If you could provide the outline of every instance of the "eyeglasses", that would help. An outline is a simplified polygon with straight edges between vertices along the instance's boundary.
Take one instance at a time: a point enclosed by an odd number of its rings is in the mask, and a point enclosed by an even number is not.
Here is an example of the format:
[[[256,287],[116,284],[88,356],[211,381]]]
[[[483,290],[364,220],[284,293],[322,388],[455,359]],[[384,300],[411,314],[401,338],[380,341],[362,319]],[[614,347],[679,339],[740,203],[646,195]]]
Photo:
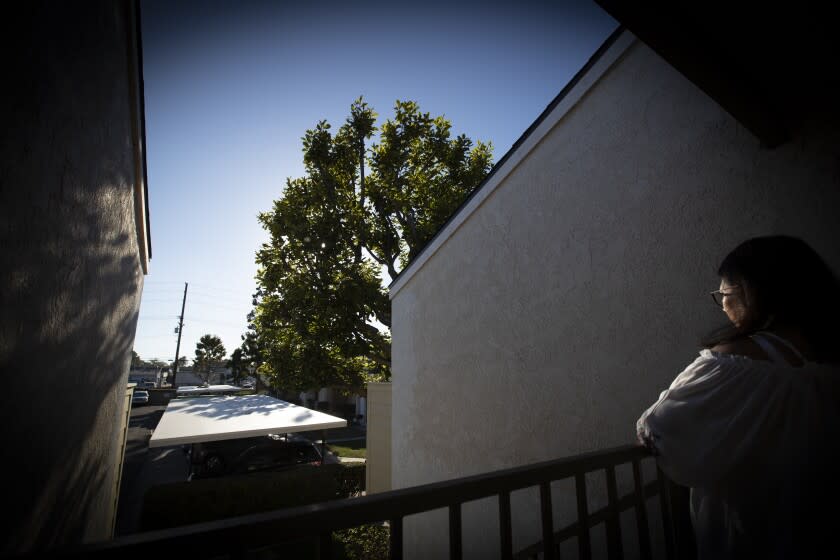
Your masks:
[[[723,297],[733,295],[741,287],[737,285],[732,285],[726,289],[734,289],[734,291],[724,292],[721,289],[710,292],[711,296],[714,301],[719,307],[723,307]]]

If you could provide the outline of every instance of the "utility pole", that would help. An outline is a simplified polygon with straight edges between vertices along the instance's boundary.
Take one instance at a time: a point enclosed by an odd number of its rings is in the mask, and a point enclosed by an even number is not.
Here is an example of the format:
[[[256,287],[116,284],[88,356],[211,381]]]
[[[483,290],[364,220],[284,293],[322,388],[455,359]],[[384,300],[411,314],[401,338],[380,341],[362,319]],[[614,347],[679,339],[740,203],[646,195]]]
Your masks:
[[[174,366],[173,365],[172,384],[171,382],[172,387],[176,387],[176,378],[179,362],[179,356],[181,337],[183,327],[183,323],[185,304],[187,293],[188,285],[185,281],[185,286],[182,304],[182,310],[179,317],[178,336]]]

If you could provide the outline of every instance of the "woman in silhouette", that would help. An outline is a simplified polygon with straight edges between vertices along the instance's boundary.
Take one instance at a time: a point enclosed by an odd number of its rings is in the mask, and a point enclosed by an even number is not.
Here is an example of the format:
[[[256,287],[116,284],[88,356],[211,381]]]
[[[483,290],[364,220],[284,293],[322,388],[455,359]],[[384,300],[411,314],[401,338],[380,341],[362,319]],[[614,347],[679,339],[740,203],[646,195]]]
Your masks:
[[[840,475],[840,305],[840,281],[827,265],[805,242],[785,235],[754,238],[739,245],[724,259],[719,269],[720,287],[711,294],[731,323],[708,336],[698,358],[687,367],[637,422],[637,437],[656,455],[659,466],[674,482],[691,488],[691,514],[700,559],[751,558],[806,558],[837,542]]]

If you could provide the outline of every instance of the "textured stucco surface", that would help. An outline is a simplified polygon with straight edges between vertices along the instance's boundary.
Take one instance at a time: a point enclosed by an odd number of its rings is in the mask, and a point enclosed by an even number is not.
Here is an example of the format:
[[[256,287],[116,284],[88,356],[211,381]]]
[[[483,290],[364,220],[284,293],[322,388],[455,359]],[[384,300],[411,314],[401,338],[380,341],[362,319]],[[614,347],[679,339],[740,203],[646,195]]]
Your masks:
[[[837,219],[840,197],[839,124],[835,116],[799,124],[792,141],[773,151],[762,149],[754,136],[643,44],[636,42],[509,176],[393,297],[393,487],[399,488],[632,443],[636,418],[695,356],[700,335],[724,320],[707,294],[719,284],[715,272],[722,257],[738,243],[750,236],[783,233],[805,238],[840,271]],[[498,519],[495,499],[464,506],[464,557],[491,558],[498,556]],[[447,549],[446,511],[410,517],[404,526],[408,558],[445,556]],[[513,494],[515,551],[540,539],[537,490]],[[554,498],[556,527],[573,520],[574,500],[560,485]],[[603,482],[592,477],[591,501],[603,503]]]
[[[366,444],[367,448],[366,457],[366,492],[369,494],[391,490],[391,467],[392,451],[391,428],[391,382],[367,383],[367,423]]]
[[[0,425],[3,431],[5,485],[2,503],[6,513],[0,551],[11,552],[106,538],[110,532],[119,427],[143,281],[135,226],[133,157],[126,12],[130,3],[104,1],[76,3],[28,3],[6,14],[3,59],[8,79],[4,88],[4,132],[0,165],[0,369],[6,388],[0,398]]]

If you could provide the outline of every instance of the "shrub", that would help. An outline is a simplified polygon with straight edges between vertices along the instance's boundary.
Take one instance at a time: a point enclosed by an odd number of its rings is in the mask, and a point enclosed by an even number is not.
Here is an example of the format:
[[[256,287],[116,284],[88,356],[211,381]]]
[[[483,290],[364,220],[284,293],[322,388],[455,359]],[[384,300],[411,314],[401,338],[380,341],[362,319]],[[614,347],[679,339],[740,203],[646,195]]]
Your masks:
[[[350,497],[359,496],[366,488],[366,475],[365,464],[346,464],[341,466],[343,467],[339,472],[337,478],[340,497]]]
[[[338,552],[337,557],[349,560],[388,560],[390,555],[389,546],[389,536],[390,532],[388,527],[380,524],[370,524],[337,531],[333,533],[333,540],[341,545],[336,548]]]

